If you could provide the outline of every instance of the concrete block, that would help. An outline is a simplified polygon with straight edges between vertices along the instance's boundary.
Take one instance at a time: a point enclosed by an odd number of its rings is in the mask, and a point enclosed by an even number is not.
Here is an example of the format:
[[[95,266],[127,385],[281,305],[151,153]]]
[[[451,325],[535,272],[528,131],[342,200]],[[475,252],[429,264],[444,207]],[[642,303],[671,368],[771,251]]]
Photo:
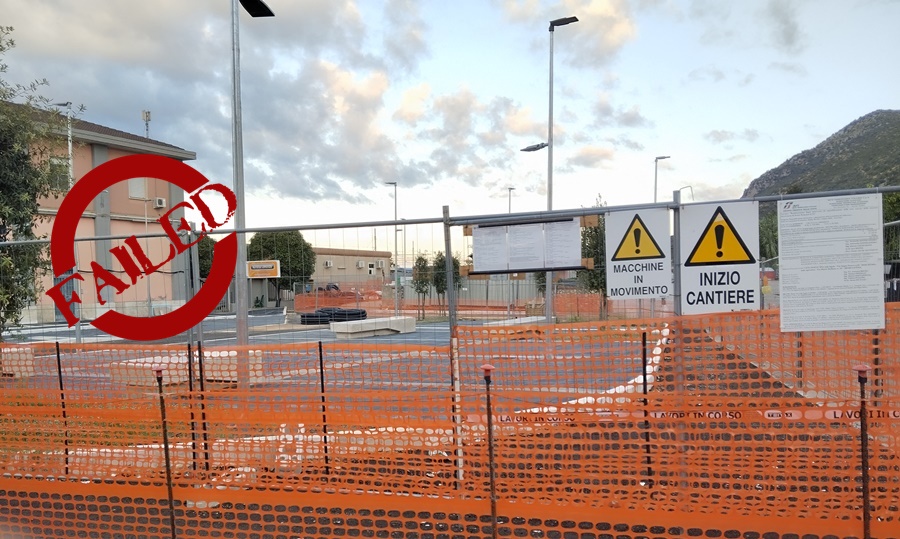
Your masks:
[[[396,316],[398,317],[388,317],[342,322],[331,322],[330,326],[337,339],[348,339],[374,336],[407,333],[415,332],[415,319],[412,317]]]
[[[36,375],[33,349],[29,347],[4,347],[0,349],[0,371],[4,375],[16,377],[28,377]]]
[[[186,355],[177,355],[175,356],[154,356],[110,363],[109,367],[111,380],[115,383],[134,386],[151,387],[157,386],[156,370],[162,370],[163,380],[163,385],[186,383],[188,379],[188,359]]]
[[[238,379],[239,360],[246,360],[249,380],[253,381],[263,379],[262,356],[262,350],[237,351],[233,350],[212,350],[204,353],[204,377],[208,381],[236,383]]]

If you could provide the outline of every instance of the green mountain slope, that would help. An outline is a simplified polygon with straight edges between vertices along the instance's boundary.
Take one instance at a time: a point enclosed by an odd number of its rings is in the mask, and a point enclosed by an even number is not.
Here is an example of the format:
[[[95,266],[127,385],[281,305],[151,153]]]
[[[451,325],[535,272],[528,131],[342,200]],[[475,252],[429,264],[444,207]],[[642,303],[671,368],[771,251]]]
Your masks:
[[[840,190],[875,186],[900,185],[900,110],[879,110],[866,115],[854,121],[813,148],[799,153],[751,182],[743,194],[745,198],[760,195]]]

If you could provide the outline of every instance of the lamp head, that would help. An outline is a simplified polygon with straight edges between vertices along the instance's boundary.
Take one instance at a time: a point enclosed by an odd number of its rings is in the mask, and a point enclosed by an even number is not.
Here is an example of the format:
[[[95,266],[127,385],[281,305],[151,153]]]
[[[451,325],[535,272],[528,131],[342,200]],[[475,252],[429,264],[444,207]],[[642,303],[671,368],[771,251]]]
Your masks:
[[[671,157],[667,155],[665,156],[658,156],[654,159],[657,161],[667,159]]]
[[[569,16],[571,17],[566,17],[553,20],[550,21],[549,31],[552,32],[554,31],[555,27],[567,25],[573,23],[578,22],[578,18],[575,16]]]
[[[520,151],[527,152],[532,152],[540,150],[549,146],[548,142],[542,142],[540,143],[534,144],[521,149]]]
[[[271,17],[275,15],[270,8],[261,0],[240,0],[240,3],[250,16],[255,18],[258,17]]]

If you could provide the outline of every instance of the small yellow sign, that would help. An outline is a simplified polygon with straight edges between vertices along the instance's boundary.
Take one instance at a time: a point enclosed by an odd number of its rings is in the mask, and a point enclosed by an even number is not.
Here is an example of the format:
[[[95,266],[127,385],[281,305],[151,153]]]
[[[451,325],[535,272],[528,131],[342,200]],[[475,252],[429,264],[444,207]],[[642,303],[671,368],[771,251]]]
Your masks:
[[[641,218],[639,214],[635,214],[634,218],[628,227],[611,260],[615,261],[632,260],[653,259],[666,258],[656,241],[650,233]]]
[[[756,263],[755,259],[720,205],[716,210],[684,264],[686,266],[723,265]]]
[[[280,277],[280,260],[266,260],[264,261],[247,261],[247,277],[251,279],[278,278]]]

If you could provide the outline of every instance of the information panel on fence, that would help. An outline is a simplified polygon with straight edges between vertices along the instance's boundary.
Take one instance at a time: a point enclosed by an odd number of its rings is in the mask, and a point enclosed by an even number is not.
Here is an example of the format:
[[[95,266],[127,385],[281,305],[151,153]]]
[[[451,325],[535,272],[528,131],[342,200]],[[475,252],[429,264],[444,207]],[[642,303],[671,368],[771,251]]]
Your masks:
[[[668,254],[670,250],[669,217],[669,209],[661,208],[636,211],[617,211],[608,213],[606,217],[606,245],[610,247],[606,249],[607,284],[607,294],[610,299],[637,299],[665,297],[671,293],[672,283],[671,258]]]
[[[698,314],[759,309],[760,288],[758,259],[759,249],[758,203],[753,201],[716,204],[687,205],[680,209],[681,226],[679,244],[683,262],[681,272],[682,314]]]
[[[781,330],[786,332],[864,329],[883,329],[885,324],[884,301],[884,261],[881,193],[861,195],[804,199],[778,202],[781,291]]]
[[[508,226],[478,226],[473,229],[473,273],[498,273],[543,270],[572,269],[582,268],[580,223],[578,219],[567,219],[559,221]]]

